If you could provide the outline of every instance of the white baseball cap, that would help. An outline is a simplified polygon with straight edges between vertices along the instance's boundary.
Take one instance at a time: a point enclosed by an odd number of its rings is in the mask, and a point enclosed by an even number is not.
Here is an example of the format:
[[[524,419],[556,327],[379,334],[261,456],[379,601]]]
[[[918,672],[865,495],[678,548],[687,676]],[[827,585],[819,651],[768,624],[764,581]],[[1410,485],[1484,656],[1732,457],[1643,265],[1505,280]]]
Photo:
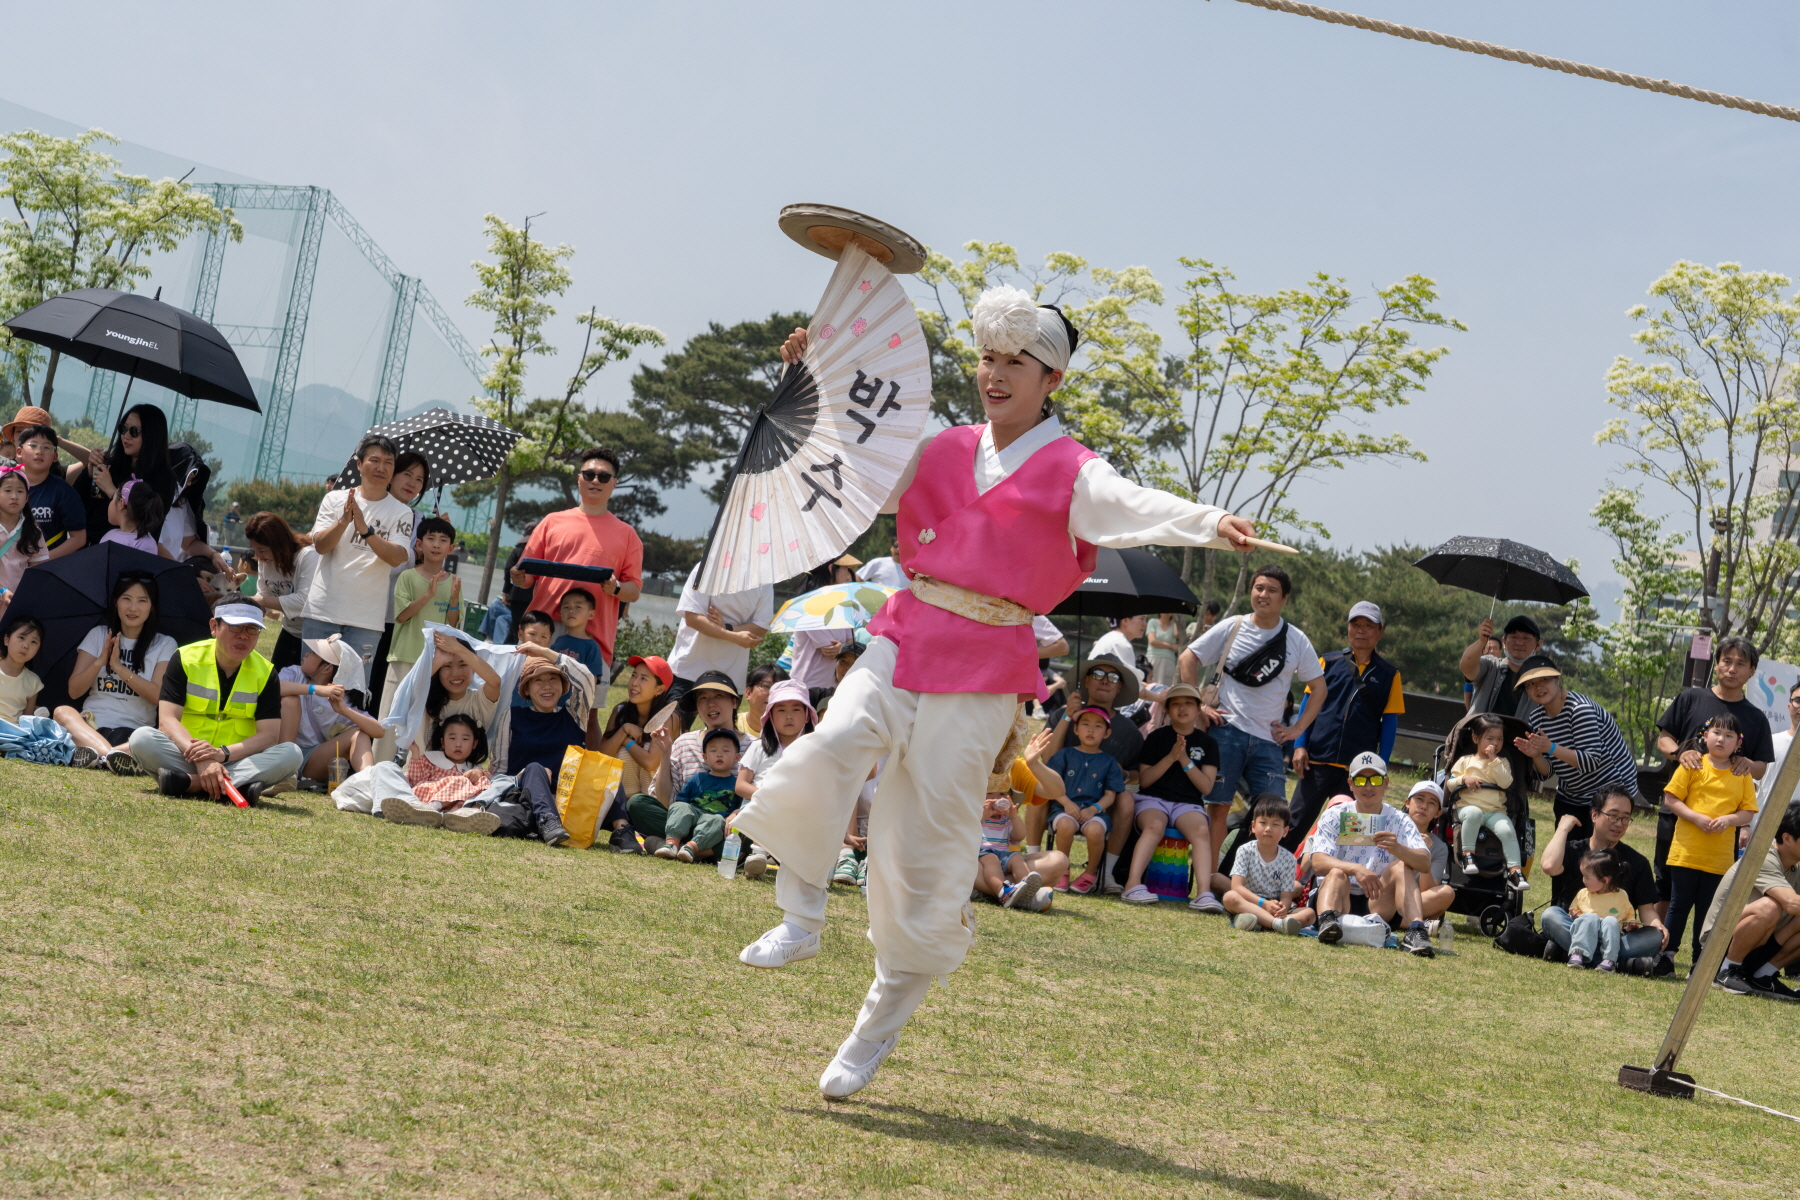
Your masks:
[[[1381,609],[1374,603],[1366,600],[1355,603],[1349,611],[1347,621],[1360,617],[1365,618],[1380,626],[1385,627],[1385,623]]]
[[[1387,764],[1379,755],[1373,752],[1363,752],[1354,757],[1348,767],[1348,775],[1353,778],[1359,774],[1368,773],[1386,775],[1388,771]]]
[[[1434,781],[1430,779],[1421,779],[1412,786],[1408,793],[1408,798],[1423,792],[1428,792],[1434,796],[1442,807],[1444,799],[1442,788]]]

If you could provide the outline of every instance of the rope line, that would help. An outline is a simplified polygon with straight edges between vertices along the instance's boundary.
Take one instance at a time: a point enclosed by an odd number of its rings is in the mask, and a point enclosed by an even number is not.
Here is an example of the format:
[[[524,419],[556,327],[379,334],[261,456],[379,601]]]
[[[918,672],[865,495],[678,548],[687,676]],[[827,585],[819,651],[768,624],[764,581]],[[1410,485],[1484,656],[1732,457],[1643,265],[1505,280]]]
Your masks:
[[[1697,1090],[1756,1109],[1796,1122],[1800,1122],[1800,1118],[1786,1113],[1705,1087],[1696,1083],[1690,1085]]]
[[[1800,122],[1799,109],[1627,73],[1367,17],[1291,0],[1238,0],[1242,3],[1323,21],[1529,65],[1791,121]]]

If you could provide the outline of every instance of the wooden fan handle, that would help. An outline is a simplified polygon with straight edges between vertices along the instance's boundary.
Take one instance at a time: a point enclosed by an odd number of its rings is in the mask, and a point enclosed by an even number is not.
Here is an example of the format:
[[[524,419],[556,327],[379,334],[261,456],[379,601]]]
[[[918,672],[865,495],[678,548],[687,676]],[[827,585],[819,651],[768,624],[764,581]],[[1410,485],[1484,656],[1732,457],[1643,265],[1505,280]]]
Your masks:
[[[1245,540],[1240,549],[1246,552],[1253,547],[1257,547],[1285,554],[1299,554],[1298,549],[1281,543],[1259,538],[1252,537]]]

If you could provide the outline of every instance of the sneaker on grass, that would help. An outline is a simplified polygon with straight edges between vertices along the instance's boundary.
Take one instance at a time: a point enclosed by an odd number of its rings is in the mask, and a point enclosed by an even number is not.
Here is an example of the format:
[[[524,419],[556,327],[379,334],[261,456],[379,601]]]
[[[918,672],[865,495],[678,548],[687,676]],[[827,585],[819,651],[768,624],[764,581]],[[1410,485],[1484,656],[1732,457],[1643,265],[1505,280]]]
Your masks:
[[[492,836],[501,824],[498,816],[479,807],[463,806],[441,814],[441,827],[449,832],[474,834],[480,836]]]
[[[857,882],[857,864],[853,850],[846,846],[841,849],[835,865],[831,882],[855,886]]]
[[[430,827],[442,826],[442,813],[418,801],[399,797],[389,797],[383,800],[382,810],[383,816],[389,823]]]
[[[636,855],[642,853],[634,830],[628,825],[622,825],[612,830],[609,840],[609,847],[617,853]]]
[[[1255,932],[1259,927],[1260,923],[1253,914],[1247,912],[1234,915],[1232,922],[1233,926],[1236,930],[1244,932]]]
[[[1002,906],[1008,908],[1019,906],[1028,906],[1042,886],[1042,877],[1033,870],[1017,883],[1004,890]]]
[[[298,780],[296,776],[291,775],[266,786],[264,790],[264,795],[277,795],[287,791],[298,790]]]
[[[1429,937],[1421,924],[1408,929],[1400,940],[1400,948],[1416,956],[1429,959],[1434,957],[1435,951]]]
[[[1800,1003],[1800,993],[1782,983],[1778,973],[1753,977],[1748,980],[1752,994],[1768,999],[1793,1003]]]
[[[1342,933],[1341,914],[1334,910],[1325,910],[1320,914],[1317,925],[1317,940],[1322,944],[1335,944],[1341,941]]]
[[[680,844],[672,839],[662,839],[647,839],[657,843],[650,853],[657,857],[667,859],[676,859],[680,849]]]
[[[1731,993],[1741,995],[1752,995],[1754,990],[1750,981],[1743,973],[1741,966],[1722,966],[1714,979],[1712,986]]]
[[[747,879],[758,879],[766,872],[770,861],[769,856],[760,847],[753,844],[751,852],[744,860],[742,866],[742,872]]]
[[[106,764],[113,773],[120,776],[135,776],[145,774],[144,770],[138,763],[134,756],[125,750],[114,750],[106,756]]]
[[[806,931],[785,921],[768,931],[740,952],[739,960],[748,966],[766,969],[773,969],[817,956],[820,949],[820,935]]]
[[[68,765],[75,769],[90,769],[103,768],[105,764],[100,754],[87,746],[76,746]]]
[[[1144,885],[1139,884],[1124,892],[1121,897],[1124,902],[1139,905],[1155,904],[1159,901],[1159,897]]]
[[[685,863],[694,863],[701,854],[696,842],[688,841],[680,846],[675,855],[676,860]]]

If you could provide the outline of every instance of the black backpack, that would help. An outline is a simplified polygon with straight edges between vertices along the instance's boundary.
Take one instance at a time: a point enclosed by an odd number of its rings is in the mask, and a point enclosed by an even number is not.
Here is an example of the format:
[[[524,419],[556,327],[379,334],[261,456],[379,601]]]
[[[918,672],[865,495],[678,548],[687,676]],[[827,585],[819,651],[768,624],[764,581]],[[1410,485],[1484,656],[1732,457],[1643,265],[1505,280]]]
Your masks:
[[[1502,931],[1494,940],[1495,947],[1512,954],[1541,958],[1549,940],[1537,930],[1533,913],[1526,912],[1512,917]]]

